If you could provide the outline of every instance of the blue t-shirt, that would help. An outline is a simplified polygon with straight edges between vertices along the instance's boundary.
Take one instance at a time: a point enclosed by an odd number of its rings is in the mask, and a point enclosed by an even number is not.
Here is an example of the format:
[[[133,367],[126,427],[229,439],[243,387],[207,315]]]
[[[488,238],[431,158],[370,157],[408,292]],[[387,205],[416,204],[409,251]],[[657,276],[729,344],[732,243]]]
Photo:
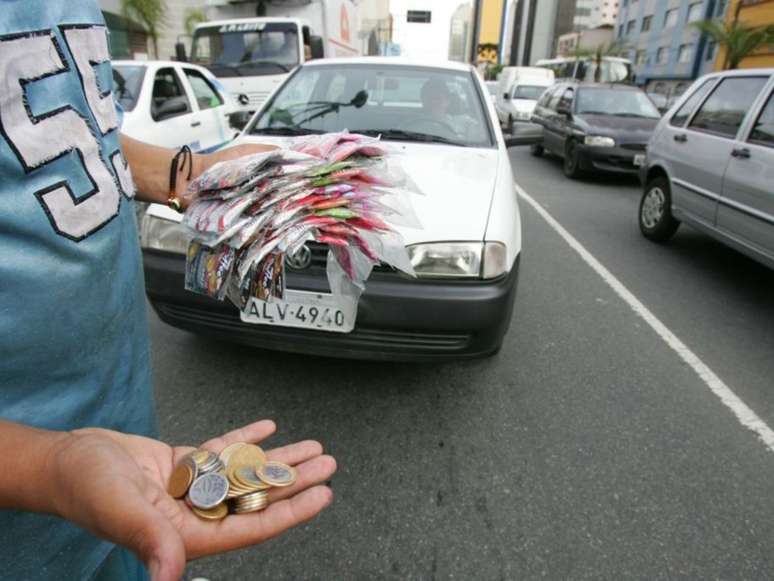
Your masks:
[[[97,426],[146,435],[154,432],[147,325],[141,263],[132,199],[134,192],[131,177],[119,149],[106,28],[96,0],[0,0],[0,416],[8,420],[55,430]],[[78,579],[90,577],[113,547],[54,517],[0,511],[0,579]]]

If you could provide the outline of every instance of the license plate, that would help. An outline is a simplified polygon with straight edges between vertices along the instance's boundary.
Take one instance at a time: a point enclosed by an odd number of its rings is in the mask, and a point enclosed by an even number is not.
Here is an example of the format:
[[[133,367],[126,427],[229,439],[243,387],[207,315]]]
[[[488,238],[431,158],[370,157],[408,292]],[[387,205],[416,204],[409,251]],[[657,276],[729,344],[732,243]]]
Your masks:
[[[635,154],[633,160],[633,165],[637,167],[642,167],[645,163],[645,158],[646,158],[645,154]]]
[[[312,329],[330,332],[349,333],[354,329],[357,311],[357,300],[337,295],[291,290],[286,290],[284,300],[273,299],[269,302],[252,297],[240,315],[243,322],[255,324]]]

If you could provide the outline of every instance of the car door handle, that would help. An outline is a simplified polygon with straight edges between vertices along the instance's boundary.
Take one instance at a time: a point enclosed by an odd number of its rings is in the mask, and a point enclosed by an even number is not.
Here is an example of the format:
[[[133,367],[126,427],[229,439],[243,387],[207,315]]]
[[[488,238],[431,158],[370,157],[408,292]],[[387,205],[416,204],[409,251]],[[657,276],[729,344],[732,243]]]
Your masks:
[[[201,126],[201,121],[195,121],[191,123],[191,127],[196,127]]]
[[[739,159],[749,159],[751,156],[751,151],[747,148],[734,148],[731,153],[732,157]]]
[[[681,143],[683,143],[687,142],[687,136],[684,134],[677,134],[673,136],[674,141]]]

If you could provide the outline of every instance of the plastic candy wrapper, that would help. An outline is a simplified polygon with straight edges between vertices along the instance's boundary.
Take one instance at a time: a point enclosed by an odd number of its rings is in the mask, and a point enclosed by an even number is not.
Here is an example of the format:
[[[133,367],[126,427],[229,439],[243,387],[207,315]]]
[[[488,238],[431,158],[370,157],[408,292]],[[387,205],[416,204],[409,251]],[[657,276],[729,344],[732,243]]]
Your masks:
[[[285,289],[285,257],[295,255],[304,244],[313,240],[328,247],[326,275],[332,292],[357,299],[365,288],[365,283],[375,265],[385,264],[413,276],[413,270],[402,238],[394,227],[420,228],[411,200],[413,195],[421,193],[400,167],[393,153],[376,138],[342,132],[301,137],[291,141],[289,148],[251,155],[217,164],[190,183],[186,196],[192,199],[182,223],[193,233],[186,269],[186,288],[221,300],[227,297],[243,311],[252,298],[268,301],[283,298]]]

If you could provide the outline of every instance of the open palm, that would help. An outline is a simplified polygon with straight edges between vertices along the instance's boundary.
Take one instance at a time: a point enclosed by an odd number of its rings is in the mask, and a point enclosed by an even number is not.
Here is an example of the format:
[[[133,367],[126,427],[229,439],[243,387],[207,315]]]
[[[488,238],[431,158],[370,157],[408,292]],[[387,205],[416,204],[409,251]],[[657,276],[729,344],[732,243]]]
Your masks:
[[[322,454],[322,445],[313,441],[306,441],[267,451],[268,457],[296,467],[298,472],[297,482],[289,488],[276,488],[269,491],[270,506],[257,513],[230,516],[220,521],[204,521],[195,516],[182,501],[172,499],[166,492],[166,485],[177,462],[194,448],[188,447],[171,447],[157,440],[100,429],[76,430],[52,457],[50,469],[55,472],[54,502],[60,515],[101,536],[135,551],[148,566],[153,580],[172,581],[180,578],[188,560],[260,543],[314,517],[332,501],[332,493],[328,487],[319,485],[331,477],[336,469],[335,459]],[[217,453],[227,445],[238,442],[259,443],[275,431],[274,422],[265,420],[241,428],[205,443],[201,447]]]

